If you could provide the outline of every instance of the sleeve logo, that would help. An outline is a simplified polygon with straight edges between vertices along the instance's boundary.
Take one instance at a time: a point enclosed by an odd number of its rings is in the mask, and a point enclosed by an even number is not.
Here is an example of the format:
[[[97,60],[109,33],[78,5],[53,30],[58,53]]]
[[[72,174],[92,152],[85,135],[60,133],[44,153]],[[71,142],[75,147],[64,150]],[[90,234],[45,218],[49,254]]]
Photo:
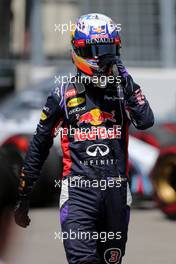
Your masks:
[[[42,111],[41,115],[40,120],[45,121],[47,119],[47,115]]]

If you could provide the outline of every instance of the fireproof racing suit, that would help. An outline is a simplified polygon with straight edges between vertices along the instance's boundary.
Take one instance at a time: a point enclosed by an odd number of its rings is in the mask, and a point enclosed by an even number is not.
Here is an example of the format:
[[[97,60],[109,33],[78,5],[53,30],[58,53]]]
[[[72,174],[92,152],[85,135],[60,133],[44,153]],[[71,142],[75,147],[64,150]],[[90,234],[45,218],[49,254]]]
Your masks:
[[[63,154],[63,171],[62,188],[60,200],[60,215],[63,234],[68,234],[67,238],[63,239],[68,261],[70,264],[97,263],[120,263],[125,252],[125,246],[127,239],[127,232],[131,199],[128,182],[128,129],[131,122],[139,129],[145,129],[153,125],[154,121],[153,114],[148,102],[138,86],[131,96],[127,98],[124,97],[122,91],[114,88],[110,83],[105,90],[94,86],[90,83],[85,85],[85,90],[81,93],[78,92],[74,83],[67,83],[52,90],[42,111],[41,118],[27,154],[24,165],[24,174],[32,181],[36,181],[37,177],[53,143],[53,139],[59,132]],[[102,188],[102,182],[106,183],[106,188]]]

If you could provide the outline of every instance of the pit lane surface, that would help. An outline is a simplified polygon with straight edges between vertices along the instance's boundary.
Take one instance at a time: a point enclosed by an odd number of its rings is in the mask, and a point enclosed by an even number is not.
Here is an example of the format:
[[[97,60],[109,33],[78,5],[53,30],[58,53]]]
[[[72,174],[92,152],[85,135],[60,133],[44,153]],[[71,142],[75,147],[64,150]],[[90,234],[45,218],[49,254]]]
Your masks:
[[[127,246],[127,252],[123,262],[125,264],[176,264],[176,222],[167,220],[157,209],[152,209],[150,210],[132,210],[129,234],[129,238]],[[67,263],[61,241],[58,239],[55,240],[55,232],[58,232],[59,228],[59,221],[58,210],[54,208],[50,209],[41,209],[31,210],[30,214],[32,221],[30,227],[26,229],[23,229],[19,227],[15,227],[14,233],[6,259],[6,264],[36,264],[40,263],[45,264],[65,264]]]

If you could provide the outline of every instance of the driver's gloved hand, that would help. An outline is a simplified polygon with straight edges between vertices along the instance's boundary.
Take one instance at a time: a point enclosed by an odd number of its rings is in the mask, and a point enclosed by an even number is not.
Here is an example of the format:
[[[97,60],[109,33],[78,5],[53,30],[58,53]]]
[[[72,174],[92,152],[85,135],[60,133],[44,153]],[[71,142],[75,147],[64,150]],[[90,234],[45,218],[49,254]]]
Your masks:
[[[101,74],[107,74],[110,69],[111,69],[113,64],[116,64],[116,57],[114,55],[110,54],[106,54],[106,55],[99,56],[98,60],[99,72]]]
[[[30,219],[28,215],[30,202],[30,196],[33,186],[35,183],[37,179],[37,177],[32,177],[28,175],[22,170],[20,177],[18,192],[18,197],[16,206],[14,212],[15,222],[20,226],[25,228],[29,225],[31,220]]]
[[[14,211],[14,215],[16,224],[24,228],[25,228],[29,225],[31,220],[30,219],[28,215],[29,209],[29,199],[25,197],[24,197],[20,199],[17,203],[16,207]]]
[[[132,96],[135,92],[140,91],[140,86],[134,82],[132,76],[130,75],[125,67],[122,62],[119,56],[115,56],[111,54],[107,54],[105,55],[99,56],[99,62],[98,60],[99,69],[99,73],[102,74],[107,74],[108,72],[116,77],[119,76],[121,77],[121,86],[122,86],[125,98],[126,99],[127,99]]]
[[[125,67],[122,62],[120,58],[121,57],[116,57],[116,65],[118,73],[121,78],[121,83],[123,90],[125,98],[126,99],[130,98],[132,95],[138,93],[140,90],[140,86],[134,82],[134,81],[131,75],[130,75]]]

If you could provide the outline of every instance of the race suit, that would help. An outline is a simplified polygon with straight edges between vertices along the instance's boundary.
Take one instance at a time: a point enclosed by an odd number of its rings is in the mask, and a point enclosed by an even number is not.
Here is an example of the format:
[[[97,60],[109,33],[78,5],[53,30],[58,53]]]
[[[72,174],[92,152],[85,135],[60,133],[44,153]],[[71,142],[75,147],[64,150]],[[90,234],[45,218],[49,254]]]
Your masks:
[[[131,122],[139,129],[146,129],[153,125],[154,121],[154,117],[148,102],[140,89],[132,94],[128,99],[124,98],[123,93],[120,89],[115,89],[113,85],[108,84],[107,89],[101,89],[92,85],[91,83],[85,85],[85,91],[79,94],[74,83],[67,83],[52,90],[43,109],[40,121],[26,157],[24,165],[24,173],[35,182],[37,177],[53,143],[53,139],[59,132],[61,140],[61,145],[63,153],[63,169],[62,188],[60,200],[60,215],[62,230],[64,234],[68,234],[67,239],[64,239],[64,245],[68,262],[71,264],[96,263],[121,263],[123,257],[125,253],[125,246],[127,239],[127,234],[130,210],[131,198],[128,182],[128,129]]]

